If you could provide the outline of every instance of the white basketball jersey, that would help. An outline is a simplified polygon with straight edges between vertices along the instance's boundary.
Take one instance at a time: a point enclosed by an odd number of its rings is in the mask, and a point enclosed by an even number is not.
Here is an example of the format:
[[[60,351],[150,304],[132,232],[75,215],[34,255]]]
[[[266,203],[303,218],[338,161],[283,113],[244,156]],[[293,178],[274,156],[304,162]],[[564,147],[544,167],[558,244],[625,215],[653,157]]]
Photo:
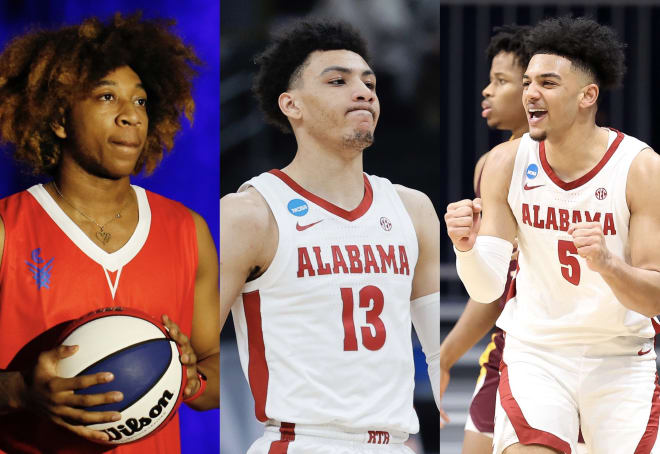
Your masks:
[[[418,431],[418,421],[413,406],[414,370],[411,336],[410,300],[413,274],[418,256],[418,243],[412,222],[392,184],[386,179],[364,175],[365,193],[361,204],[352,211],[346,211],[305,190],[281,171],[275,170],[251,179],[238,190],[252,186],[263,196],[275,217],[279,231],[278,247],[272,262],[263,275],[245,284],[241,295],[232,308],[241,363],[255,399],[255,413],[260,422],[271,420],[298,424],[331,425],[350,430],[381,430],[414,433]]]
[[[544,143],[534,142],[527,133],[522,137],[517,153],[507,200],[518,223],[519,268],[509,296],[514,295],[507,303],[497,325],[513,336],[524,341],[547,344],[596,343],[619,336],[653,337],[655,332],[651,318],[627,309],[618,300],[600,274],[589,269],[584,259],[580,257],[567,230],[570,224],[582,221],[601,222],[608,250],[630,263],[628,232],[630,214],[626,199],[626,185],[630,165],[639,152],[649,146],[634,138],[611,129],[607,153],[592,170],[574,182],[566,183],[557,177],[546,160]]]

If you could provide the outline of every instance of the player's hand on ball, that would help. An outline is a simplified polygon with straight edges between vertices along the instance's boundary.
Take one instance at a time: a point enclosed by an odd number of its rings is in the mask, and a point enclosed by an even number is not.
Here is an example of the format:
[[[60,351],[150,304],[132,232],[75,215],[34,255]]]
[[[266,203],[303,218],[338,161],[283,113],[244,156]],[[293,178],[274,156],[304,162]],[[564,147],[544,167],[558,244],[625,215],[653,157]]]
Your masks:
[[[473,200],[467,199],[452,203],[447,206],[447,210],[444,217],[447,228],[447,232],[452,242],[456,248],[461,251],[467,251],[473,248],[480,227],[481,199],[477,198]]]
[[[186,335],[182,333],[177,324],[170,319],[167,315],[163,315],[162,318],[163,322],[166,326],[168,328],[170,337],[175,341],[180,348],[181,352],[181,363],[186,366],[187,376],[186,386],[184,391],[183,398],[185,399],[195,394],[199,389],[201,385],[197,372],[197,358],[189,339]]]
[[[78,346],[61,346],[41,353],[33,370],[24,373],[25,385],[22,402],[25,408],[34,412],[44,415],[55,423],[70,430],[80,436],[92,441],[100,442],[108,441],[108,434],[87,428],[83,424],[117,421],[122,417],[117,411],[97,412],[86,411],[77,407],[85,407],[117,402],[123,399],[122,393],[116,391],[99,394],[75,394],[73,390],[84,389],[97,384],[107,383],[115,379],[111,373],[102,372],[90,375],[68,378],[62,378],[57,375],[57,365],[59,360],[74,355],[78,350]]]
[[[594,271],[599,272],[603,271],[608,265],[611,258],[611,254],[606,244],[601,224],[598,222],[581,222],[570,225],[567,233],[571,235],[579,256],[585,259],[589,268]]]

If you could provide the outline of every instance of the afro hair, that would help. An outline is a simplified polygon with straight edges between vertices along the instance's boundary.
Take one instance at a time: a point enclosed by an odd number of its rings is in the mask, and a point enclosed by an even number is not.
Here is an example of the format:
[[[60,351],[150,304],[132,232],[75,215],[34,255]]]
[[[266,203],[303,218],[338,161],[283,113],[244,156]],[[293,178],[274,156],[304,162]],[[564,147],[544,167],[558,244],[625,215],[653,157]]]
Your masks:
[[[16,159],[31,168],[34,174],[53,174],[59,164],[62,151],[62,140],[54,134],[50,125],[65,122],[73,103],[92,88],[94,84],[115,69],[126,65],[132,68],[140,78],[148,96],[147,112],[149,117],[147,141],[134,170],[135,174],[144,169],[150,174],[162,158],[164,150],[172,150],[175,135],[181,127],[181,113],[191,122],[195,106],[192,96],[192,79],[196,73],[194,66],[202,64],[192,49],[184,44],[179,37],[170,31],[173,21],[143,20],[140,13],[125,17],[118,13],[106,23],[93,17],[76,26],[68,26],[53,30],[35,30],[18,37],[9,43],[0,56],[0,142],[14,144]]]

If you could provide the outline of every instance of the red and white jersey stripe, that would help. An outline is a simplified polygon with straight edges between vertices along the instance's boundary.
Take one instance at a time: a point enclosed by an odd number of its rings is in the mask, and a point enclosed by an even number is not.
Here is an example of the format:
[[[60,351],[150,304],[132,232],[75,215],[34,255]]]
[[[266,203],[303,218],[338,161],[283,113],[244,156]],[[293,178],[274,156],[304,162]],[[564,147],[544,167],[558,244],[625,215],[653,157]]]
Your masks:
[[[238,191],[254,186],[267,202],[277,222],[279,238],[277,251],[268,269],[256,279],[245,284],[241,295],[232,308],[242,366],[255,398],[255,412],[258,419],[310,425],[328,425],[351,430],[378,430],[414,433],[418,431],[418,421],[413,407],[414,369],[411,338],[410,300],[413,275],[418,256],[418,244],[413,224],[393,185],[385,179],[364,174],[365,193],[362,202],[353,211],[348,211],[308,192],[278,169],[248,180]]]
[[[607,246],[612,253],[631,263],[628,236],[630,213],[626,198],[626,184],[631,163],[641,150],[648,147],[644,142],[610,129],[608,148],[601,160],[593,169],[575,181],[565,183],[553,171],[546,158],[544,143],[534,142],[527,133],[522,137],[517,153],[507,200],[518,223],[519,267],[511,297],[497,323],[507,334],[528,342],[548,344],[594,343],[620,336],[654,337],[655,332],[650,318],[623,307],[599,273],[590,270],[583,258],[579,257],[571,236],[567,232],[569,225],[582,221],[596,221],[601,223]]]

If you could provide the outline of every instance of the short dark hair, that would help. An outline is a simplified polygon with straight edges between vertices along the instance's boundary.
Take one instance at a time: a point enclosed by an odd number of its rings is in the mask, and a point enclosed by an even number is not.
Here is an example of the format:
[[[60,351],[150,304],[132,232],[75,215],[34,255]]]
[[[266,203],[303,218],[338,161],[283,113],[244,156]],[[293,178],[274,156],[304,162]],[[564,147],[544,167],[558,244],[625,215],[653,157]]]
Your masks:
[[[305,20],[294,24],[281,32],[263,52],[255,57],[254,61],[259,67],[253,86],[253,91],[268,122],[275,125],[285,132],[293,132],[288,119],[281,111],[278,104],[278,99],[281,93],[286,92],[298,78],[309,55],[315,51],[340,50],[347,50],[357,53],[368,62],[368,54],[366,42],[356,30],[346,23],[321,20]]]
[[[493,28],[494,34],[491,38],[486,52],[487,54],[489,66],[492,64],[492,60],[501,52],[512,53],[515,57],[517,64],[524,69],[527,67],[531,56],[527,44],[527,36],[532,27],[526,26],[511,24]]]
[[[620,41],[615,31],[609,27],[599,24],[590,18],[564,16],[564,17],[548,19],[541,22],[530,31],[528,39],[531,55],[540,54],[552,54],[567,58],[576,67],[593,76],[595,83],[604,89],[611,89],[620,86],[626,69],[624,52],[625,44]]]
[[[140,78],[148,96],[147,109],[149,124],[146,144],[133,172],[138,174],[143,168],[150,174],[162,158],[164,149],[172,150],[174,137],[181,126],[182,112],[191,120],[195,106],[192,94],[192,79],[196,72],[193,66],[201,64],[191,47],[186,46],[178,36],[169,30],[175,21],[163,20],[143,20],[140,13],[125,17],[118,13],[112,19],[103,22],[96,18],[87,19],[82,24],[51,30],[35,30],[16,38],[7,45],[0,55],[0,142],[13,144],[16,148],[14,156],[19,161],[28,165],[35,174],[52,174],[59,164],[62,151],[62,142],[51,129],[51,124],[65,121],[74,102],[104,76],[122,66],[130,66]]]

